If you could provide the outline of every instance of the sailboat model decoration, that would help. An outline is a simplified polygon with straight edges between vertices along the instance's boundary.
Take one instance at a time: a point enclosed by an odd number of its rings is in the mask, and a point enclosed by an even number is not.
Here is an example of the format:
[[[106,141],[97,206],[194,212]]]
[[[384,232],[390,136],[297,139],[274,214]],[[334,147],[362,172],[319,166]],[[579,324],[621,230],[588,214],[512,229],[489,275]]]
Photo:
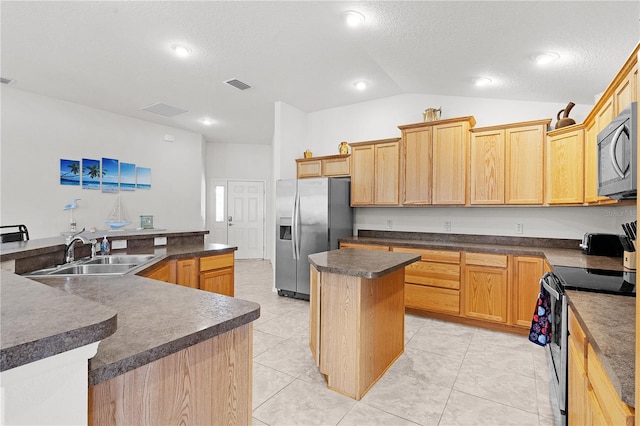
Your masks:
[[[120,199],[120,194],[118,197],[114,206],[107,218],[106,224],[110,226],[111,230],[120,230],[125,226],[131,223],[127,220],[126,216],[123,212],[122,205]]]

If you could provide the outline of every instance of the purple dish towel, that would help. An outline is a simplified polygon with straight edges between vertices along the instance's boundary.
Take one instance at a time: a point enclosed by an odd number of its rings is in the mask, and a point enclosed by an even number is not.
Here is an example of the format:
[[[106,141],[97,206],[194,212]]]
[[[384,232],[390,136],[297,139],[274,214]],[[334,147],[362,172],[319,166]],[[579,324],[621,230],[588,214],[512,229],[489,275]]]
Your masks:
[[[548,344],[551,339],[551,321],[550,296],[546,289],[541,285],[539,296],[537,300],[536,307],[533,316],[529,337],[530,341],[541,346]]]

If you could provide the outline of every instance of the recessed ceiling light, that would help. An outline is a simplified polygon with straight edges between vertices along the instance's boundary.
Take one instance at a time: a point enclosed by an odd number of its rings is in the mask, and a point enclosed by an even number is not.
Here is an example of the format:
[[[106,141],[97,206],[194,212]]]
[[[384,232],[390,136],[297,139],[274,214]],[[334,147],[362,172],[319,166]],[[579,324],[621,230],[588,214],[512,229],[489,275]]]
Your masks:
[[[192,53],[192,49],[188,46],[181,44],[173,44],[172,43],[171,48],[177,56],[182,57],[184,57],[183,58],[188,56]]]
[[[203,124],[208,126],[214,124],[215,122],[216,121],[210,118],[204,118],[200,120]]]
[[[539,65],[544,65],[554,61],[560,58],[560,55],[554,52],[542,52],[544,53],[540,53],[533,56],[533,60]]]
[[[355,27],[361,24],[365,21],[365,16],[361,13],[360,13],[356,11],[350,10],[343,13],[343,18],[347,24],[348,26]]]
[[[486,77],[477,77],[473,79],[474,84],[479,87],[486,86],[492,83],[492,81],[490,78]]]
[[[362,81],[356,81],[358,82],[354,83],[355,88],[362,91],[366,89],[368,87],[368,83],[366,81],[360,80]]]

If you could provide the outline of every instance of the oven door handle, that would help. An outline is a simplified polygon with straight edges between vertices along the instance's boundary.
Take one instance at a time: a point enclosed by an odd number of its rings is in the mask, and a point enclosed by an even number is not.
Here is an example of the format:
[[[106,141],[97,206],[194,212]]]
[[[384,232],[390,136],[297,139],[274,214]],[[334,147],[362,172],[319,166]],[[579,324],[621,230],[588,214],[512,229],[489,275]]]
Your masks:
[[[540,282],[543,287],[552,295],[555,299],[560,300],[560,295],[558,291],[553,288],[543,279],[541,279]]]

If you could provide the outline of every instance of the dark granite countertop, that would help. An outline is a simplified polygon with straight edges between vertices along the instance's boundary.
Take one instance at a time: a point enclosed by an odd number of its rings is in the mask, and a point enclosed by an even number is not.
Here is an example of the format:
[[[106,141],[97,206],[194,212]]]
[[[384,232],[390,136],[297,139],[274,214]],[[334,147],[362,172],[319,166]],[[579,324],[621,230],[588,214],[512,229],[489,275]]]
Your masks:
[[[153,254],[157,256],[153,261],[141,266],[122,276],[93,276],[61,277],[41,276],[29,279],[6,273],[33,285],[72,297],[117,313],[118,323],[117,331],[100,342],[97,354],[89,361],[89,386],[95,385],[143,365],[253,321],[259,317],[261,308],[258,304],[226,296],[150,279],[135,275],[166,259],[234,253],[236,247],[219,244],[191,244],[175,247],[162,247],[127,249],[126,254]],[[55,312],[63,307],[51,304],[51,310]],[[33,328],[43,327],[43,324],[34,323]]]
[[[463,241],[431,240],[412,240],[393,238],[365,237],[355,237],[341,238],[339,242],[357,242],[366,244],[415,248],[468,251],[477,252],[535,256],[544,256],[551,265],[567,266],[616,270],[623,270],[622,258],[599,256],[591,256],[583,254],[576,244],[576,249],[571,248],[548,246],[526,246],[515,244],[495,243],[490,242],[482,243],[478,235],[474,242]],[[551,239],[546,239],[551,244],[553,243]]]
[[[353,276],[368,278],[378,278],[419,260],[421,256],[416,254],[369,250],[345,249],[316,253],[308,256],[310,263],[315,266],[318,271]]]
[[[567,292],[569,303],[573,310],[578,321],[585,332],[588,340],[592,345],[608,376],[623,402],[631,406],[635,406],[635,326],[636,312],[635,305],[636,301],[634,297],[568,290]]]
[[[106,338],[116,332],[117,324],[117,315],[116,310],[62,291],[51,288],[3,270],[0,274],[1,281],[0,290],[0,371],[4,371],[71,350]]]

